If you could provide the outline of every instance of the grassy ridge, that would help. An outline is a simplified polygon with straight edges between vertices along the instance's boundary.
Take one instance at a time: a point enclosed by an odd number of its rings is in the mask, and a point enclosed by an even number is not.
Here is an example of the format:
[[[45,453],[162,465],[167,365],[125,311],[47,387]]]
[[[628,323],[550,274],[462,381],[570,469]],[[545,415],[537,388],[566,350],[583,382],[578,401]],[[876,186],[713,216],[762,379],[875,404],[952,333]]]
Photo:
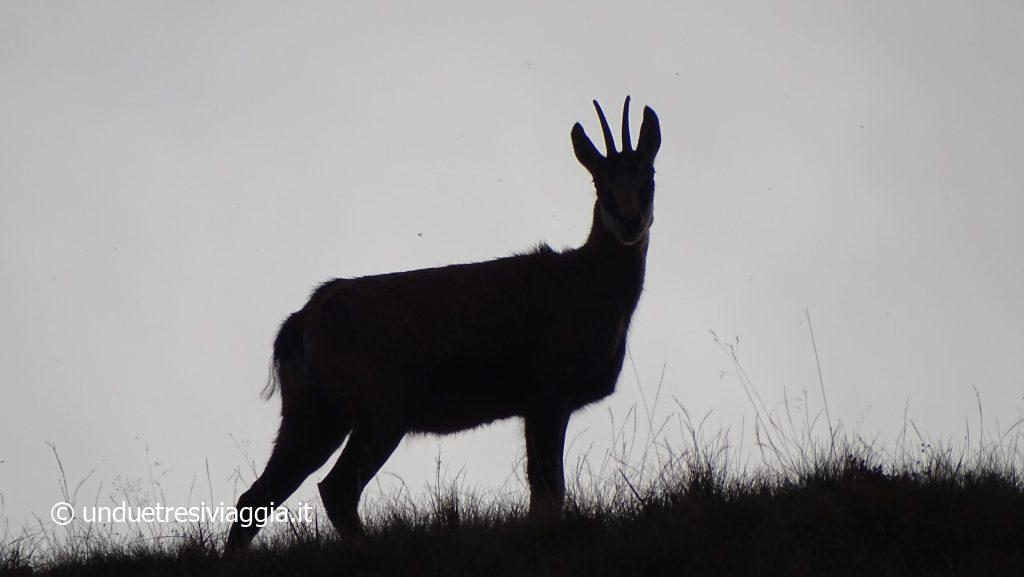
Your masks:
[[[423,508],[380,509],[370,520],[365,538],[343,541],[314,525],[277,532],[245,556],[221,559],[222,536],[198,525],[167,542],[92,543],[86,549],[60,551],[42,563],[34,562],[24,549],[8,545],[3,554],[3,573],[18,575],[702,575],[1024,575],[1024,488],[1016,469],[976,463],[969,467],[939,457],[917,467],[896,470],[841,450],[832,458],[817,459],[802,475],[792,476],[762,472],[733,477],[713,452],[687,453],[668,465],[660,479],[641,490],[624,479],[605,499],[571,498],[563,520],[525,519],[519,506],[505,502],[485,505],[450,486]]]
[[[0,574],[51,576],[96,575],[377,575],[400,576],[435,575],[539,576],[554,575],[760,575],[928,575],[1024,576],[1024,418],[1006,430],[986,434],[979,398],[977,429],[958,444],[930,444],[907,417],[901,435],[887,451],[831,421],[821,382],[823,409],[812,414],[806,392],[797,409],[789,401],[768,409],[736,356],[736,345],[713,337],[733,365],[732,377],[743,387],[754,415],[753,444],[746,452],[730,443],[726,431],[707,436],[677,400],[672,414],[658,415],[667,404],[661,397],[661,383],[641,409],[633,408],[614,428],[613,448],[593,465],[585,452],[569,474],[570,496],[562,519],[527,519],[521,491],[486,499],[443,477],[439,461],[436,482],[424,498],[386,496],[366,507],[366,536],[340,540],[321,514],[312,523],[265,528],[248,554],[222,559],[226,527],[213,525],[137,526],[126,533],[77,523],[59,528],[40,522],[38,527],[0,538]],[[55,449],[64,501],[73,503],[83,482],[69,484]],[[756,466],[748,466],[751,451],[760,457]],[[678,430],[680,437],[669,440],[669,430]],[[150,493],[163,493],[157,482]]]

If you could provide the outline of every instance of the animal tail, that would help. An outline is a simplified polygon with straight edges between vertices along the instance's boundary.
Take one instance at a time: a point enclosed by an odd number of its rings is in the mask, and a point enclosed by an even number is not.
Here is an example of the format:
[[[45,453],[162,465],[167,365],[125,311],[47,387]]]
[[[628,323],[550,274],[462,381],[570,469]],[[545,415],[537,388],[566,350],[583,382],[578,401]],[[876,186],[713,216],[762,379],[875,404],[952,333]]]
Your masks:
[[[265,400],[271,399],[277,390],[281,388],[283,396],[286,392],[285,389],[289,387],[289,381],[295,378],[302,378],[301,374],[306,373],[302,356],[302,347],[305,327],[303,321],[302,310],[291,315],[283,322],[274,342],[271,364],[268,380],[261,393],[261,397]]]

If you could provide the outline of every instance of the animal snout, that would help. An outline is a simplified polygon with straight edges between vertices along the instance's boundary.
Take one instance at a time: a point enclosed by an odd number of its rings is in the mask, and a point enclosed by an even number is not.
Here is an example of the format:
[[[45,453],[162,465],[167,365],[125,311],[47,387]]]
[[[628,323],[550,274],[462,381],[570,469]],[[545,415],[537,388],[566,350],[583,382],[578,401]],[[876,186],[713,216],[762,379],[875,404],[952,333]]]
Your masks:
[[[623,218],[621,221],[624,229],[631,233],[639,233],[643,227],[643,220],[639,214],[635,216],[630,218]]]

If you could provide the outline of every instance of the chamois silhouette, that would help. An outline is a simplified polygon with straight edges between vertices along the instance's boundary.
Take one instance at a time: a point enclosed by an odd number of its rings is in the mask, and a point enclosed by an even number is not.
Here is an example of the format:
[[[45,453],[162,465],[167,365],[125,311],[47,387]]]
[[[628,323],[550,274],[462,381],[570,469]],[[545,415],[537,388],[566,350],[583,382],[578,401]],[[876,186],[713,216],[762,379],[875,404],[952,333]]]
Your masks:
[[[556,252],[544,244],[528,253],[482,262],[332,281],[318,287],[303,308],[285,319],[274,342],[271,377],[264,394],[268,399],[279,389],[282,403],[280,428],[265,471],[239,499],[238,510],[280,504],[349,437],[337,463],[318,486],[327,515],[340,534],[361,532],[357,508],[361,493],[408,432],[448,434],[513,416],[524,417],[531,514],[560,511],[564,498],[563,448],[568,419],[575,410],[612,394],[623,363],[628,328],[642,290],[650,227],[653,221],[654,160],[661,141],[658,117],[646,106],[636,149],[632,149],[628,119],[630,97],[623,104],[622,152],[616,150],[611,130],[599,103],[594,102],[604,136],[606,155],[601,155],[578,122],[572,128],[571,139],[577,160],[591,173],[597,194],[589,237],[580,248]],[[245,549],[260,528],[236,522],[228,533],[227,550]]]

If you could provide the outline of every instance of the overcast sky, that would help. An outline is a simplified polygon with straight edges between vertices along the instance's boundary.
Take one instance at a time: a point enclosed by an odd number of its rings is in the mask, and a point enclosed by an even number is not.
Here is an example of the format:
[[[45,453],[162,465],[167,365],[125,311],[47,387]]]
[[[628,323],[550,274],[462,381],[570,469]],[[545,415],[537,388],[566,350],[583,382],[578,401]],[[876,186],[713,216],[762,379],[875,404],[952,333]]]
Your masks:
[[[902,2],[588,2],[446,3],[379,3],[41,2],[4,0],[0,5],[0,360],[3,370],[0,427],[0,487],[11,524],[18,527],[32,511],[44,518],[58,497],[56,465],[43,441],[55,442],[72,482],[95,470],[86,490],[107,492],[116,479],[147,478],[147,462],[171,495],[185,495],[195,474],[205,483],[207,461],[215,499],[232,500],[231,471],[244,464],[232,438],[246,444],[261,469],[276,430],[278,401],[260,402],[273,336],[282,319],[303,305],[311,288],[330,277],[365,275],[498,257],[547,241],[556,248],[580,245],[589,227],[594,191],[570,148],[569,130],[576,120],[598,136],[591,98],[603,101],[616,124],[623,96],[632,94],[636,129],[643,104],[658,111],[663,135],[646,287],[629,341],[640,383],[627,367],[614,397],[574,416],[569,435],[579,446],[608,444],[610,411],[620,416],[652,392],[665,365],[663,400],[673,397],[713,428],[750,426],[751,408],[709,331],[740,340],[740,360],[769,404],[820,386],[803,308],[811,312],[832,418],[889,439],[902,427],[905,407],[922,433],[952,440],[978,424],[977,388],[987,426],[1010,426],[1024,408],[1024,161],[1023,7],[1020,3]],[[518,423],[510,422],[454,437],[407,439],[385,467],[415,489],[433,477],[436,455],[484,489],[502,484],[521,450]],[[319,472],[298,493],[312,498]]]

